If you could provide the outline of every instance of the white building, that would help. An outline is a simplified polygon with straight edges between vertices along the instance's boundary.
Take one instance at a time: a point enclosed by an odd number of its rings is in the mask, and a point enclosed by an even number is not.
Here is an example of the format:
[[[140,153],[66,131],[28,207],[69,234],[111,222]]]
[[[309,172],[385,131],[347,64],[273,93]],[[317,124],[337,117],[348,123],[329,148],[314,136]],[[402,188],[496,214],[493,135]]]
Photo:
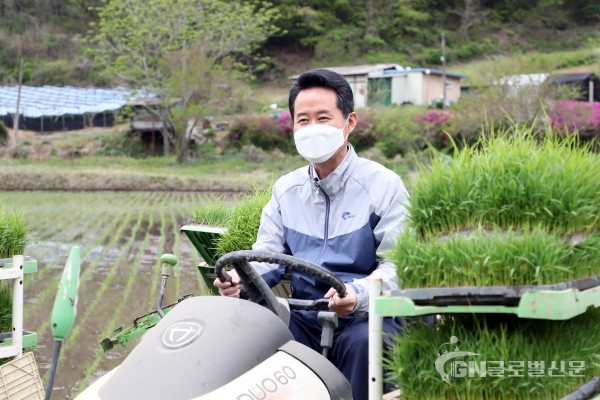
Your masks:
[[[352,88],[354,96],[355,108],[359,108],[379,106],[387,106],[391,104],[409,104],[422,105],[429,104],[435,100],[442,100],[444,93],[444,81],[446,86],[446,103],[450,104],[457,101],[460,96],[461,80],[465,75],[433,69],[403,67],[398,64],[370,64],[368,65],[329,67],[324,68],[338,73],[346,78]],[[289,78],[295,80],[300,75],[296,75]]]

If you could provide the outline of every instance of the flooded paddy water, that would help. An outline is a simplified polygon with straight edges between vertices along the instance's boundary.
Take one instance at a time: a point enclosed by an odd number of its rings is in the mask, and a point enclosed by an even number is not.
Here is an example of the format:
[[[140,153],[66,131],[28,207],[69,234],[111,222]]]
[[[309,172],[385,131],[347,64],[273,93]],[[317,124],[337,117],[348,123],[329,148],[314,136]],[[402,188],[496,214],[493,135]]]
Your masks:
[[[96,379],[120,363],[138,341],[133,339],[125,348],[118,346],[106,353],[101,349],[100,340],[111,336],[114,328],[131,326],[134,318],[153,310],[160,281],[160,255],[164,253],[176,254],[179,262],[175,267],[175,276],[170,278],[167,286],[164,304],[172,303],[185,294],[201,294],[204,288],[196,267],[202,259],[185,236],[179,232],[180,227],[190,222],[194,208],[219,196],[211,193],[145,192],[0,192],[0,204],[23,211],[26,220],[31,228],[31,240],[24,254],[37,260],[38,272],[24,276],[24,328],[38,333],[38,345],[34,352],[42,380],[47,380],[54,343],[50,326],[50,317],[60,278],[72,246],[79,246],[81,253],[80,285],[76,320],[72,330],[64,341],[56,374],[53,395],[54,399],[70,399]]]

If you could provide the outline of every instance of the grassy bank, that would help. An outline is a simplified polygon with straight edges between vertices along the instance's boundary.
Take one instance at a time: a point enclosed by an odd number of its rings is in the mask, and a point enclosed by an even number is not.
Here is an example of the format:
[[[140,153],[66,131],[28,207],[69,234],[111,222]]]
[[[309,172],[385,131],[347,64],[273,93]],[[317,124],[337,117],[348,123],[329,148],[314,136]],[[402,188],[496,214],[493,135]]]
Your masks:
[[[56,156],[42,160],[0,157],[0,190],[55,190],[78,191],[112,190],[119,191],[203,191],[246,192],[256,188],[267,189],[279,177],[308,163],[298,155],[264,154],[257,160],[251,159],[241,152],[237,154],[214,156],[207,159],[195,159],[182,164],[176,162],[174,157],[159,157],[135,158],[122,156],[110,157],[91,155],[69,159]],[[415,161],[377,160],[385,163],[387,167],[396,170],[409,185],[412,179],[409,164]],[[369,158],[370,154],[360,154]]]
[[[217,160],[199,160],[178,165],[174,159],[161,157],[141,159],[122,157],[104,157],[88,156],[71,160],[52,158],[44,161],[9,159],[0,159],[0,190],[88,190],[177,191],[247,191],[254,187],[265,187],[277,177],[292,168],[303,164],[302,159],[290,157],[286,159],[263,162],[246,161],[243,157],[224,157]]]

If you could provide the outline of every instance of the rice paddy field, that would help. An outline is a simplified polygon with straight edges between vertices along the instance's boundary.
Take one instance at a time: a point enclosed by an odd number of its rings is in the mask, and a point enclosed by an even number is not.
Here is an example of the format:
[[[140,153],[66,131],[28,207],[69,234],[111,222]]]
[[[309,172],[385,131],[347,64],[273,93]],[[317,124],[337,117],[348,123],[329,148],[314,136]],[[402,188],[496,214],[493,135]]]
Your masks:
[[[53,348],[53,339],[50,326],[50,316],[60,277],[72,246],[79,246],[81,250],[81,274],[77,315],[74,327],[63,343],[55,381],[54,398],[71,399],[91,382],[118,364],[135,345],[135,340],[124,347],[118,346],[104,354],[99,341],[110,336],[115,328],[130,326],[134,318],[153,309],[159,286],[160,274],[159,256],[163,253],[175,254],[179,261],[175,268],[175,276],[169,279],[164,303],[172,303],[185,294],[199,294],[204,292],[196,267],[201,258],[185,236],[178,231],[180,227],[191,221],[195,209],[204,203],[213,201],[218,196],[208,193],[186,192],[27,192],[0,192],[0,205],[21,211],[30,230],[29,241],[24,254],[38,260],[38,271],[25,277],[24,328],[38,333],[38,346],[34,353],[42,377],[46,382]]]

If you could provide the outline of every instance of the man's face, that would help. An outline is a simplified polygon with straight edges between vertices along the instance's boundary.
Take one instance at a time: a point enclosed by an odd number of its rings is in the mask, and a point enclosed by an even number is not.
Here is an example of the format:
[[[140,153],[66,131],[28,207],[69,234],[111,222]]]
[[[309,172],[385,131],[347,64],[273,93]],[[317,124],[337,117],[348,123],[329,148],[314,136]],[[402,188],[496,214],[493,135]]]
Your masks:
[[[295,132],[305,126],[313,124],[325,124],[340,128],[344,127],[345,123],[345,119],[341,111],[337,106],[337,98],[336,94],[333,90],[319,87],[305,89],[300,91],[296,98],[294,106],[294,118],[293,131]],[[346,127],[345,134],[348,128]]]

